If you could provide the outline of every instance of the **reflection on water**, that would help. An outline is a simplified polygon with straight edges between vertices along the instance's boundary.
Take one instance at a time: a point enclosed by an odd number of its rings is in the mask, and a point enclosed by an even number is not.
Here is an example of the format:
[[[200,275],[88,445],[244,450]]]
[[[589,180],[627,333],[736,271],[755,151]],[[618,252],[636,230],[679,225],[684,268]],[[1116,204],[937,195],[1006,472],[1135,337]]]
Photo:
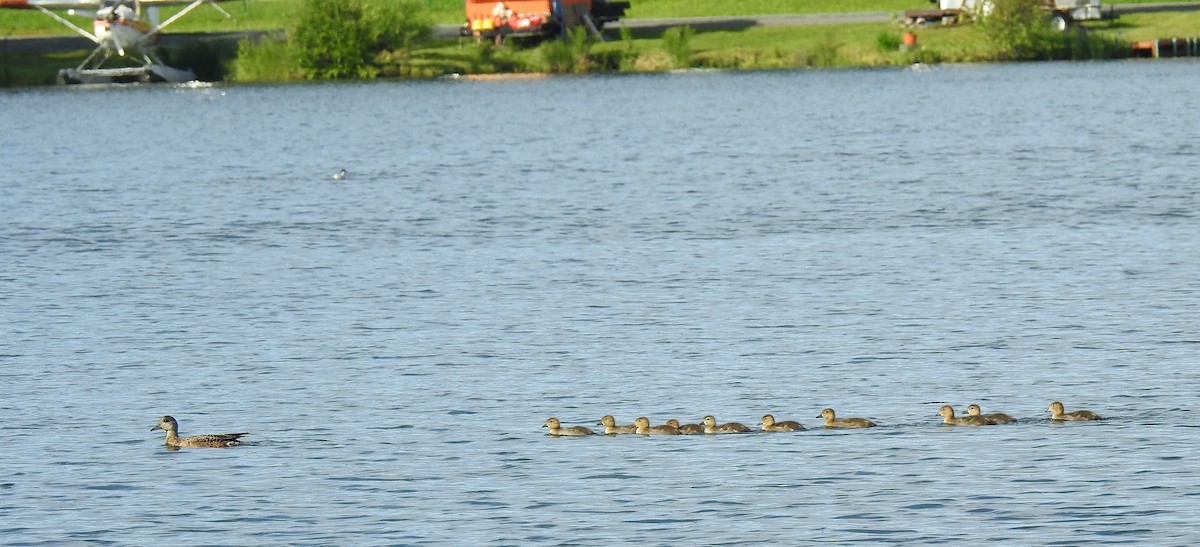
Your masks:
[[[168,536],[186,543],[560,543],[949,542],[1190,544],[1197,542],[1188,501],[1200,494],[1200,480],[1186,458],[1196,453],[1197,229],[1194,62],[1136,62],[739,74],[704,74],[304,86],[17,91],[0,95],[9,128],[0,137],[5,173],[0,254],[0,412],[8,447],[0,488],[0,529],[12,543],[145,542]],[[593,428],[601,415],[698,423],[705,415],[752,424],[766,413],[805,424],[806,432],[709,436],[549,438],[540,427],[548,416]],[[256,444],[225,450],[166,450],[152,422],[165,413],[181,419],[184,434],[248,430]],[[941,402],[1012,414],[1017,423],[979,428],[941,426]],[[1052,399],[1103,414],[1101,422],[1052,424],[1045,410]],[[867,430],[823,430],[815,416],[824,406],[880,424]],[[152,114],[153,124],[131,124],[118,114],[128,105]],[[1173,100],[1146,100],[1147,81]]]

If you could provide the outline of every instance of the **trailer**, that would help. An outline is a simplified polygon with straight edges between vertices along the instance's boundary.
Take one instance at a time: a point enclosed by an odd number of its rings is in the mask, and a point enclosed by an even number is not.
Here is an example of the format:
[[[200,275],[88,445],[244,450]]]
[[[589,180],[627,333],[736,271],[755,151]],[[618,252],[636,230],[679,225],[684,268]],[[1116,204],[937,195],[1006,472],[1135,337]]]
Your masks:
[[[478,38],[501,39],[508,37],[563,37],[568,29],[582,27],[597,38],[605,24],[620,19],[629,7],[629,2],[604,0],[465,0],[466,20],[461,34]]]
[[[988,16],[994,7],[993,0],[929,0],[938,4],[938,9],[905,10],[905,22],[911,25],[929,22],[940,22],[948,24],[960,23],[966,18],[971,17]],[[1066,31],[1075,21],[1106,20],[1116,18],[1111,4],[1105,9],[1100,0],[1045,0],[1043,6],[1046,10],[1052,27],[1060,31]]]

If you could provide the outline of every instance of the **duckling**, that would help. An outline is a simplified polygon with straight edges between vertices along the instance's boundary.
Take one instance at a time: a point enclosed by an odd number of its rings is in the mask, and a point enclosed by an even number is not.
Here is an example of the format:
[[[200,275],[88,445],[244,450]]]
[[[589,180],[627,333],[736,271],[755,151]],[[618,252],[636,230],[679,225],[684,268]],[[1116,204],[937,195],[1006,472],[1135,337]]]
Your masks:
[[[967,414],[970,416],[981,416],[996,424],[1012,423],[1016,421],[1012,416],[1002,413],[992,413],[984,415],[981,412],[981,407],[975,403],[967,406]]]
[[[773,414],[765,414],[759,422],[764,432],[776,432],[799,431],[804,429],[803,425],[795,421],[788,421],[776,422]]]
[[[1066,413],[1064,406],[1061,402],[1055,401],[1050,404],[1048,411],[1052,414],[1050,420],[1080,421],[1089,421],[1102,419],[1099,415],[1087,410],[1078,410]]]
[[[647,417],[640,417],[635,420],[636,429],[636,433],[644,435],[680,435],[681,433],[678,428],[669,425],[651,426]]]
[[[679,430],[681,434],[687,435],[704,433],[704,426],[699,424],[680,424],[678,420],[674,419],[670,419],[665,422],[665,425],[675,427]]]
[[[238,439],[249,433],[234,433],[201,435],[183,438],[178,437],[178,421],[171,416],[162,416],[149,431],[160,430],[166,431],[165,445],[173,448],[186,447],[209,447],[213,448],[239,446],[247,443]]]
[[[825,408],[820,412],[822,413],[816,417],[825,419],[823,426],[827,428],[858,428],[875,427],[877,424],[865,418],[849,418],[837,419],[835,412],[832,408]]]
[[[715,417],[711,415],[703,417],[704,433],[708,434],[727,433],[741,433],[753,431],[745,425],[735,422],[731,422],[723,424],[717,424]]]
[[[954,409],[949,405],[943,405],[937,414],[944,418],[943,423],[947,425],[966,425],[973,426],[994,425],[994,423],[982,416],[971,416],[955,417]]]
[[[542,427],[549,428],[549,436],[584,436],[596,434],[588,428],[581,426],[562,427],[559,420],[556,418],[552,417],[548,419]]]
[[[604,425],[604,434],[629,434],[636,433],[637,429],[636,424],[624,425],[616,425],[615,418],[611,415],[604,415],[597,425]]]

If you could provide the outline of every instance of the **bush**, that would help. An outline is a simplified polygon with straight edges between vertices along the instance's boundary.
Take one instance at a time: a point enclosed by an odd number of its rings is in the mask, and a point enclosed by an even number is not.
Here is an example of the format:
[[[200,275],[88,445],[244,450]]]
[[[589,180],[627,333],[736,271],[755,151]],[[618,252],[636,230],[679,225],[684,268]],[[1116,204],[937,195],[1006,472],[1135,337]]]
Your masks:
[[[1049,23],[1049,15],[1042,0],[994,0],[994,9],[990,14],[980,19],[980,24],[996,49],[998,60],[1054,60],[1071,59],[1075,60],[1113,58],[1125,55],[1128,48],[1118,41],[1097,37],[1082,26],[1075,27],[1069,32],[1059,32]]]
[[[1024,60],[1049,59],[1060,36],[1048,23],[1040,0],[994,0],[993,8],[989,14],[979,18],[979,23],[997,51],[1001,60]]]
[[[548,40],[540,45],[540,53],[548,71],[557,73],[580,72],[586,72],[589,65],[588,53],[592,45],[586,30],[582,26],[566,30],[566,40]]]
[[[674,60],[676,68],[687,68],[691,66],[691,40],[695,32],[692,27],[686,25],[681,27],[672,27],[663,32],[662,39],[664,48],[668,55]]]
[[[879,33],[876,38],[876,46],[879,51],[887,53],[894,52],[900,49],[902,42],[901,38],[893,32],[887,31]]]
[[[243,38],[238,44],[237,54],[227,71],[230,80],[240,82],[283,81],[299,79],[302,75],[298,73],[294,50],[284,39],[265,39],[256,41]]]
[[[409,0],[306,0],[297,25],[291,37],[300,71],[308,79],[374,78],[379,72],[373,60],[380,52],[397,48],[407,49],[415,42],[428,36],[432,27],[423,11],[423,4]]]

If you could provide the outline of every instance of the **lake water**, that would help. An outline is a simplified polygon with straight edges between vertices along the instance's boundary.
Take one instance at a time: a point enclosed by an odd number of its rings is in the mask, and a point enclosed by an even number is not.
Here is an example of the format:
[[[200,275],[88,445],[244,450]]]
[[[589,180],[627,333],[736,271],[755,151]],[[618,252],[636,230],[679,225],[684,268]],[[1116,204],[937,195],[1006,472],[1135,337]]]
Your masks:
[[[5,544],[645,544],[842,543],[1195,545],[1200,504],[1200,281],[1200,62],[1166,60],[853,70],[246,87],[12,90],[1,93],[0,350],[0,533]],[[592,428],[602,415],[696,422],[706,414],[754,426],[767,412],[808,425],[798,433],[713,436],[551,438],[541,426],[548,416]],[[182,435],[250,430],[251,447],[170,450],[150,427],[165,413],[180,419]],[[1015,425],[947,428],[934,416],[941,402],[1016,415]],[[815,417],[826,406],[880,423],[871,430],[824,431]],[[1050,424],[1045,409],[1052,400],[1101,413],[1104,422]]]

